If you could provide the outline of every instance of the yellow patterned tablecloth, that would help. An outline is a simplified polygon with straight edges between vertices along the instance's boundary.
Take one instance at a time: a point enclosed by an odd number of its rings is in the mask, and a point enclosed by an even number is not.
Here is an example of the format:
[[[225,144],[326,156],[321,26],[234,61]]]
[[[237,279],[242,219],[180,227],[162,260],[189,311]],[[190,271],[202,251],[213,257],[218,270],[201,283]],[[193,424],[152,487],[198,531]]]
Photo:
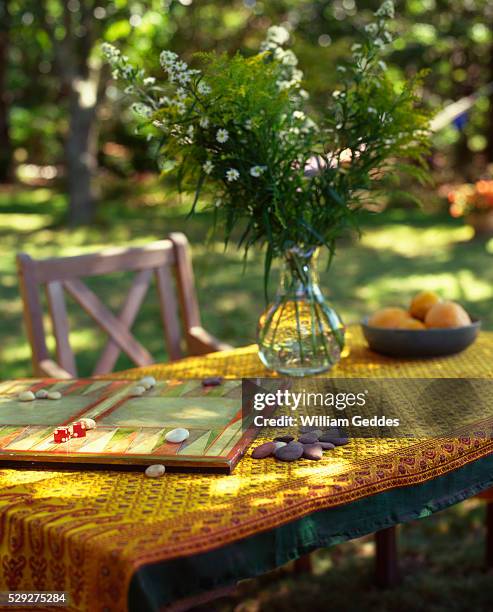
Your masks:
[[[446,440],[352,440],[348,446],[338,448],[316,463],[301,462],[292,464],[270,461],[255,461],[246,456],[231,475],[191,474],[168,474],[162,479],[150,480],[135,472],[89,471],[73,473],[60,471],[0,469],[0,590],[65,590],[70,593],[72,610],[117,611],[125,609],[129,584],[135,570],[145,564],[206,551],[297,519],[317,510],[329,508],[397,487],[421,483],[447,473],[492,453],[493,443],[488,435],[473,440],[459,437]],[[447,358],[423,360],[398,360],[382,357],[368,351],[357,329],[349,330],[348,353],[330,375],[338,377],[464,377],[493,378],[493,333],[482,333],[474,346],[461,354]],[[233,377],[268,376],[253,346],[120,373],[114,377],[138,378],[145,372],[160,378],[198,378],[210,375]],[[492,423],[477,424],[486,431]]]

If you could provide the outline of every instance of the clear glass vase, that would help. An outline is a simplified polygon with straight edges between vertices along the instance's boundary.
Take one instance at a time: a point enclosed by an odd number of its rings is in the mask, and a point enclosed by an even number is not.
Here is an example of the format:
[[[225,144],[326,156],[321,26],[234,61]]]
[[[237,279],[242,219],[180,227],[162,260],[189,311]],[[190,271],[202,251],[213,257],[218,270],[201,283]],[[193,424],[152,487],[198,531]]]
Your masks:
[[[318,249],[314,248],[302,249],[295,247],[285,253],[279,287],[274,301],[260,317],[257,336],[260,359],[266,367],[279,373],[291,376],[305,376],[317,374],[328,370],[339,361],[344,344],[344,327],[337,313],[327,304],[319,287],[317,269]]]

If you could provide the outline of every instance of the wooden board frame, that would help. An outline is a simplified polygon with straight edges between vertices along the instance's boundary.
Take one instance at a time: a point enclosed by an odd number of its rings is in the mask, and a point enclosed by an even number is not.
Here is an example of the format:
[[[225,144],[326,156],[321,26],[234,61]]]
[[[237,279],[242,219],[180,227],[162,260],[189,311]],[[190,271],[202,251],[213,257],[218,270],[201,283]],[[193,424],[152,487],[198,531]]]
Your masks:
[[[203,387],[200,380],[184,380],[158,381],[157,385],[140,398],[131,397],[130,391],[136,381],[99,379],[27,379],[0,383],[0,461],[12,464],[56,465],[68,467],[103,467],[132,469],[161,462],[172,470],[211,471],[231,472],[258,433],[258,429],[244,419],[241,389],[241,380],[227,381],[216,387]],[[223,405],[223,413],[216,418],[214,428],[209,431],[206,421],[195,428],[182,424],[191,431],[190,439],[179,446],[164,442],[165,432],[177,426],[176,417],[172,428],[165,425],[166,416],[158,415],[162,422],[151,427],[146,425],[121,425],[104,421],[121,407],[128,409],[128,403],[140,404],[149,412],[148,398],[154,398],[152,403],[167,406],[166,410],[180,409],[185,423],[188,418],[199,419],[204,405],[207,414]],[[60,425],[67,425],[84,416],[94,418],[98,424],[96,430],[87,432],[87,437],[56,445],[50,441],[53,429]],[[27,390],[35,391],[41,388],[61,390],[62,399],[56,401],[41,399],[21,404],[17,399],[19,392]],[[146,436],[154,435],[153,439],[148,438],[150,452],[132,452],[139,447],[136,441],[141,440],[141,446],[146,447]],[[28,422],[31,409],[38,419],[35,425]],[[84,448],[91,445],[102,449],[84,453]],[[74,402],[74,408],[67,409],[64,399]],[[203,437],[206,441],[203,453],[198,452]],[[195,444],[194,455],[185,451]],[[61,419],[56,418],[57,409],[64,413]],[[9,439],[9,430],[17,427],[20,431],[12,432]],[[121,438],[120,448],[116,441],[119,434]],[[47,411],[39,417],[38,411]],[[191,408],[184,411],[190,402]],[[27,414],[24,418],[23,409]]]

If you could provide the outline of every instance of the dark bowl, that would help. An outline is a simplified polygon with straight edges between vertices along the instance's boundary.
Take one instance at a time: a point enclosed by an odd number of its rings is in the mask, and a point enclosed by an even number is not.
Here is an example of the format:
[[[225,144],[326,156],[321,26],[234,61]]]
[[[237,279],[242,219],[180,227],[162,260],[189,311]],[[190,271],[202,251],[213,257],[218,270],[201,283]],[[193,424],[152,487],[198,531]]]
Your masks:
[[[482,323],[478,320],[474,320],[470,325],[453,328],[434,328],[423,330],[391,329],[375,327],[368,325],[368,316],[361,323],[363,333],[371,350],[386,355],[397,357],[432,357],[448,355],[460,352],[468,347],[476,340]]]

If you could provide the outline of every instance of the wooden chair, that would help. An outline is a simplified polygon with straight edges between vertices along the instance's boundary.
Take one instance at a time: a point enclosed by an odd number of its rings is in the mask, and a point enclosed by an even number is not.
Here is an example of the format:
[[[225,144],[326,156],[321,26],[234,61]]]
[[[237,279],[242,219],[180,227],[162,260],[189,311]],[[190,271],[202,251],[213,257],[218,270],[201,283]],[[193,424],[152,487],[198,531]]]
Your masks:
[[[108,341],[94,369],[94,376],[112,372],[121,350],[138,366],[146,366],[154,363],[151,354],[132,336],[131,329],[148,290],[151,279],[155,277],[166,347],[171,360],[182,358],[184,345],[188,355],[198,355],[230,348],[207,333],[201,325],[188,241],[183,233],[172,233],[167,239],[139,248],[115,248],[96,253],[78,256],[35,260],[25,253],[18,254],[17,259],[19,279],[28,338],[31,346],[33,367],[35,375],[63,378],[77,377],[77,367],[69,339],[69,326],[65,301],[65,291],[77,302],[108,336]],[[135,271],[133,282],[119,313],[116,317],[80,279],[122,271]],[[47,348],[40,294],[40,286],[45,286],[50,317],[56,344],[56,361],[51,359]],[[179,315],[181,315],[183,334],[180,327]]]

